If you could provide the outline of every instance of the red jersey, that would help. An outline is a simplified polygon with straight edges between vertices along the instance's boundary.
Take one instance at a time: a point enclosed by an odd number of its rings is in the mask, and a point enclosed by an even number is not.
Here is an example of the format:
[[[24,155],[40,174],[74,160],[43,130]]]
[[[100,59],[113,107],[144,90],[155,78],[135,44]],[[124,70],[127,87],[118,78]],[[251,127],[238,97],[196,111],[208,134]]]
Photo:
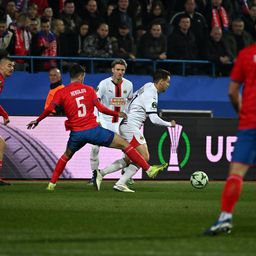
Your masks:
[[[256,44],[254,44],[248,47],[247,47],[240,52],[234,65],[230,76],[232,80],[239,83],[243,83],[242,106],[239,115],[239,129],[249,129],[256,128]]]
[[[8,119],[8,114],[0,104],[0,116],[2,116],[6,119]],[[0,72],[0,93],[2,92],[4,85],[4,78],[2,74]]]
[[[52,101],[51,105],[41,114],[37,120],[38,122],[45,118],[56,106],[62,106],[66,115],[68,119],[65,124],[67,130],[76,131],[80,131],[94,128],[99,125],[96,121],[96,117],[94,114],[94,109],[95,105],[101,112],[114,116],[119,116],[118,112],[110,110],[105,107],[100,103],[94,90],[91,86],[89,86],[76,82],[70,84],[56,92]]]

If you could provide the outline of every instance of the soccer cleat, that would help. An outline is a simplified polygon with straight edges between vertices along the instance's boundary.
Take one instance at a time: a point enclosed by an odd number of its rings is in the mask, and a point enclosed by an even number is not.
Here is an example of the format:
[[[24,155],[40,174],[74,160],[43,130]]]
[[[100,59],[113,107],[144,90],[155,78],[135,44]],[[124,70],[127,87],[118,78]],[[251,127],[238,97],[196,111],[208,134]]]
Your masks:
[[[100,170],[94,170],[93,173],[93,183],[97,190],[98,191],[100,190],[100,186],[103,178],[100,172]]]
[[[8,186],[12,184],[7,182],[6,182],[1,179],[0,180],[0,186]]]
[[[54,191],[56,184],[55,182],[55,184],[51,182],[50,181],[46,189],[46,190],[50,191]]]
[[[88,181],[87,185],[94,185],[94,178],[93,177]]]
[[[135,191],[128,188],[128,186],[119,184],[115,184],[113,187],[114,190],[121,192],[134,193]]]
[[[155,165],[151,166],[149,170],[145,172],[148,174],[147,175],[151,178],[155,178],[159,172],[164,170],[168,165],[168,163],[164,163],[166,164],[159,165]]]
[[[209,236],[214,236],[219,234],[222,233],[230,234],[231,232],[232,227],[233,227],[232,223],[232,219],[227,219],[223,221],[217,221],[208,229],[204,232],[204,235]]]

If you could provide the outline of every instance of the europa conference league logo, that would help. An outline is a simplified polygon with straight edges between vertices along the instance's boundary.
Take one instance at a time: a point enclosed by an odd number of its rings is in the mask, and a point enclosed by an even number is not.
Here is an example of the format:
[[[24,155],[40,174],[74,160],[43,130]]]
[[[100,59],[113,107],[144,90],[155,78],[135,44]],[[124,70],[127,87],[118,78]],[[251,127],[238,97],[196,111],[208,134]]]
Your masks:
[[[190,142],[187,135],[182,129],[183,128],[181,125],[177,125],[174,127],[168,127],[168,134],[166,130],[161,136],[158,145],[158,157],[161,163],[163,164],[167,162],[169,162],[169,165],[167,171],[180,171],[180,168],[182,168],[187,164],[190,154]],[[185,155],[182,161],[180,163],[178,157],[177,150],[179,143],[180,137],[182,137],[184,141],[186,146],[186,150]],[[169,161],[166,161],[165,160],[163,156],[163,144],[168,135],[169,132],[170,142],[171,140],[170,147],[170,154]]]

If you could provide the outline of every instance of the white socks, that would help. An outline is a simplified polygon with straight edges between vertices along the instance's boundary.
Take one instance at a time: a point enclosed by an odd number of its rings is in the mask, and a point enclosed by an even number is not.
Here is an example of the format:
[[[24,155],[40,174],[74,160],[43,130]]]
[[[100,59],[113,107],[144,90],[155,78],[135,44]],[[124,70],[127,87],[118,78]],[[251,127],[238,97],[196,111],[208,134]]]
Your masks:
[[[92,145],[90,156],[91,171],[92,170],[97,170],[99,166],[99,151],[100,147],[96,145]]]
[[[221,213],[218,220],[221,221],[223,221],[227,219],[232,219],[232,213],[222,212]]]
[[[134,176],[137,171],[138,171],[140,167],[138,167],[132,164],[130,164],[126,169],[124,174],[121,177],[116,183],[116,185],[126,185],[127,181]]]
[[[104,176],[110,173],[117,171],[126,167],[127,165],[125,161],[123,160],[125,159],[120,159],[118,160],[117,160],[114,162],[109,166],[105,168],[100,171],[101,175]]]

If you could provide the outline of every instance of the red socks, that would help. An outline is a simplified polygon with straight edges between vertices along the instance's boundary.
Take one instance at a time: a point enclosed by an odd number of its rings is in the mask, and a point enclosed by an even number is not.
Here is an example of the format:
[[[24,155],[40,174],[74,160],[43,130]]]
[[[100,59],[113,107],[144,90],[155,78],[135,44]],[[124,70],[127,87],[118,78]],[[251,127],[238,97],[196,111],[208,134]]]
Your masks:
[[[57,163],[51,179],[51,183],[56,183],[59,177],[62,173],[68,161],[68,158],[64,155],[62,155],[60,159],[59,159]]]
[[[126,147],[123,151],[131,160],[134,163],[139,166],[144,170],[147,171],[150,167],[150,166],[141,155],[137,152],[135,148],[134,148],[130,145]]]
[[[230,175],[227,179],[222,195],[221,210],[223,212],[232,213],[235,205],[238,200],[241,193],[242,189],[243,178],[239,175]]]

